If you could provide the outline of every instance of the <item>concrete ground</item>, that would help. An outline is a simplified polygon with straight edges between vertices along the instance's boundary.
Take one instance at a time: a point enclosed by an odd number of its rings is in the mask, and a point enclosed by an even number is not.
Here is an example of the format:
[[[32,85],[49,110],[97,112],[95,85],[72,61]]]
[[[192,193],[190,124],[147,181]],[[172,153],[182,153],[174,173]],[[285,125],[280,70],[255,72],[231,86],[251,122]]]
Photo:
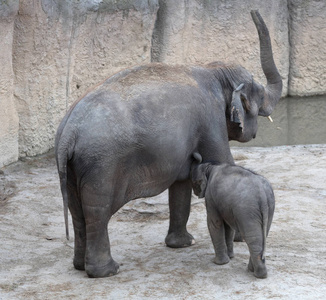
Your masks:
[[[326,145],[310,145],[306,146],[286,146],[267,148],[233,148],[232,152],[238,164],[256,171],[269,179],[274,188],[276,196],[276,209],[272,226],[267,242],[266,262],[269,273],[268,279],[256,279],[247,269],[249,254],[245,243],[235,243],[235,257],[228,265],[218,266],[213,263],[213,249],[207,228],[204,202],[193,195],[192,208],[188,228],[197,241],[194,246],[182,249],[171,249],[165,246],[164,240],[168,227],[168,205],[166,192],[154,198],[135,200],[121,209],[109,223],[109,230],[113,257],[120,265],[120,273],[112,278],[89,279],[85,272],[75,270],[72,265],[73,249],[73,238],[66,242],[63,217],[62,202],[53,152],[34,158],[25,159],[2,169],[0,176],[0,299],[192,299],[218,299],[224,297],[228,299],[325,299],[326,287]],[[71,222],[69,232],[73,235]]]

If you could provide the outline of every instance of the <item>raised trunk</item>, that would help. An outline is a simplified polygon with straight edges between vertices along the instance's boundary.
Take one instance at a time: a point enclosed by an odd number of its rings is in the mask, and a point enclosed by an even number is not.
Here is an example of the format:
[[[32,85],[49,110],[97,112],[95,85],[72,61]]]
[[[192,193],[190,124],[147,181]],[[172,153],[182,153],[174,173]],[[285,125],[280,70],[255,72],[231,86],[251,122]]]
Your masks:
[[[259,115],[264,116],[269,116],[278,102],[281,96],[282,90],[282,80],[274,61],[273,56],[271,42],[268,29],[264,21],[258,11],[251,11],[251,15],[257,29],[259,37],[260,43],[260,48],[261,64],[262,68],[267,80],[267,85],[265,88],[265,94],[263,102],[259,110]]]

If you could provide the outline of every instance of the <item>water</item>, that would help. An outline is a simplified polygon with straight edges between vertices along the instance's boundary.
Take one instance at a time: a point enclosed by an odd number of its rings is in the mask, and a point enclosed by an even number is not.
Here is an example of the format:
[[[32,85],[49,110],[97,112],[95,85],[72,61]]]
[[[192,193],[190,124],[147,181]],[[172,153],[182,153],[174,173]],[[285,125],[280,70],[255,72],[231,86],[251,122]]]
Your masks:
[[[231,146],[265,146],[263,147],[282,145],[309,144],[326,144],[326,95],[321,96],[309,97],[289,97],[281,99],[271,116],[273,119],[273,124],[266,118],[260,116],[258,122],[259,124],[256,139],[244,144],[236,142],[231,142]]]

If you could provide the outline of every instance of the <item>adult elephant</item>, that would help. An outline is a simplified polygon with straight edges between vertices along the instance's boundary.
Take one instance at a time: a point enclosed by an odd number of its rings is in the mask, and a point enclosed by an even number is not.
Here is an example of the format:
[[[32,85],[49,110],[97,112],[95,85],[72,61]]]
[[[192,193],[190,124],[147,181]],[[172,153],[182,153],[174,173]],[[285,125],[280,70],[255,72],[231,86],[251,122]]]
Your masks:
[[[170,226],[165,243],[171,247],[184,247],[194,243],[193,237],[187,232],[186,225],[190,211],[191,185],[189,174],[194,152],[200,153],[204,163],[208,161],[234,163],[229,146],[229,140],[247,142],[256,136],[258,115],[269,116],[281,96],[282,84],[281,78],[274,63],[268,30],[263,20],[256,10],[251,13],[259,34],[261,54],[261,65],[267,79],[267,86],[264,87],[254,81],[251,74],[240,66],[233,66],[216,63],[200,66],[170,66],[162,64],[149,64],[125,70],[108,79],[74,104],[62,121],[58,129],[55,145],[57,163],[64,203],[65,220],[67,229],[67,214],[68,206],[72,216],[75,236],[74,265],[76,269],[85,270],[89,277],[102,277],[117,274],[119,266],[111,257],[107,226],[112,215],[127,202],[136,198],[155,196],[169,187]]]

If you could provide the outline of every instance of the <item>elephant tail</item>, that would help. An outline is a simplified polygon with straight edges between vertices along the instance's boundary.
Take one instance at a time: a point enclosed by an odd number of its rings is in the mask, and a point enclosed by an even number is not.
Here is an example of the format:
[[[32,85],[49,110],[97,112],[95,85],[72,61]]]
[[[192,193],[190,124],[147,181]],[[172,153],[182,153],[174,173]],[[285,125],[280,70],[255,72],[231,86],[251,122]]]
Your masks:
[[[265,260],[266,242],[267,237],[270,229],[272,220],[273,218],[275,207],[275,199],[274,192],[271,185],[270,184],[266,179],[264,179],[265,201],[263,201],[262,208],[263,225],[263,248],[262,259]]]
[[[263,248],[262,259],[265,260],[266,242],[266,241],[270,228],[273,217],[275,206],[275,202],[274,193],[272,188],[270,184],[266,181],[267,188],[266,186],[265,189],[266,200],[265,204],[262,209],[263,223]]]
[[[66,237],[67,240],[69,240],[69,234],[68,215],[68,202],[67,183],[67,175],[66,168],[64,168],[60,170],[59,169],[60,185],[63,198],[64,219],[65,223]]]
[[[71,138],[65,136],[64,129],[61,134],[57,134],[55,145],[55,148],[58,173],[59,173],[60,185],[63,201],[64,219],[65,223],[66,237],[68,241],[69,239],[68,213],[68,203],[67,180],[67,165],[68,161],[72,156],[73,150],[76,143],[72,143]]]
[[[262,261],[265,261],[266,242],[268,231],[267,233],[268,221],[268,207],[266,207],[263,211],[262,218],[263,216],[263,225],[262,223],[263,229],[263,248],[262,257]]]

